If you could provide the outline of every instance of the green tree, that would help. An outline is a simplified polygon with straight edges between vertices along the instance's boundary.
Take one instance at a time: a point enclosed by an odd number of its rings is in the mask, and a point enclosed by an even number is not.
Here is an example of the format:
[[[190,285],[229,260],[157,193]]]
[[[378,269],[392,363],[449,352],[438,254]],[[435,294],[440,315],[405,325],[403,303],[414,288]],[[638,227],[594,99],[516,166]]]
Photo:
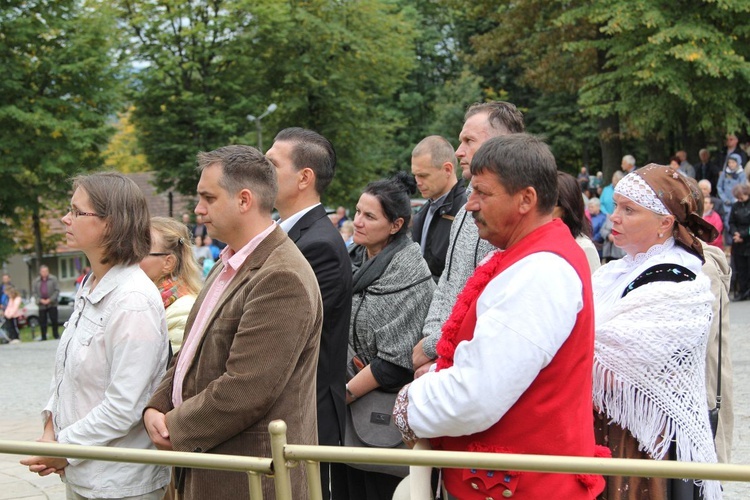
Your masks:
[[[99,148],[106,144],[111,129],[107,121],[117,99],[118,80],[110,40],[117,27],[104,5],[73,0],[4,0],[0,22],[0,65],[4,70],[0,85],[0,150],[5,160],[1,169],[3,188],[0,197],[0,214],[11,224],[18,224],[26,215],[31,217],[36,257],[41,260],[43,250],[41,219],[44,211],[69,195],[70,187],[68,180],[71,175],[100,165]]]
[[[480,68],[505,63],[520,71],[520,83],[536,89],[543,96],[577,94],[577,104],[584,117],[597,125],[606,179],[619,167],[623,140],[648,145],[651,159],[663,160],[666,138],[672,138],[672,148],[689,148],[685,138],[700,131],[713,136],[719,131],[736,129],[747,123],[746,99],[749,77],[748,23],[738,22],[750,12],[750,5],[744,0],[659,2],[655,0],[624,2],[609,0],[550,2],[538,0],[500,1],[479,0],[466,7],[466,17],[479,23],[470,39],[472,63]],[[558,120],[545,124],[560,133]],[[532,112],[544,101],[536,100],[530,106]],[[453,5],[461,0],[444,0]]]
[[[247,122],[246,115],[259,115],[271,103],[278,103],[278,110],[262,120],[266,145],[278,129],[296,125],[317,130],[333,142],[339,157],[338,172],[327,198],[342,202],[354,200],[361,185],[394,165],[387,144],[401,117],[388,107],[391,98],[413,63],[410,41],[414,29],[395,5],[385,0],[284,2],[272,1],[218,0],[210,3],[195,1],[146,2],[122,0],[122,14],[138,39],[132,55],[146,64],[137,74],[133,97],[135,108],[133,116],[141,143],[162,189],[173,186],[186,193],[193,192],[197,183],[195,153],[236,141],[256,145],[255,123]]]
[[[124,112],[118,113],[118,119],[115,125],[116,130],[103,154],[105,167],[125,173],[150,171],[150,166],[138,143],[135,127],[130,118],[132,113],[132,107]]]
[[[415,64],[407,77],[402,81],[392,104],[394,110],[402,116],[401,125],[397,128],[394,138],[395,151],[401,169],[409,170],[411,151],[418,142],[428,135],[442,135],[455,144],[462,122],[465,107],[482,92],[470,92],[460,96],[451,94],[461,78],[464,63],[459,56],[458,41],[455,37],[457,15],[454,10],[431,0],[400,0],[403,10],[415,27],[413,45]],[[449,122],[441,121],[448,116],[437,116],[447,109],[444,98],[458,98],[460,113],[453,113]]]
[[[649,0],[625,3],[608,0],[597,0],[569,10],[559,17],[557,23],[561,28],[568,28],[584,21],[599,27],[596,38],[566,44],[572,53],[595,50],[604,57],[599,71],[586,76],[580,91],[580,103],[589,115],[599,118],[618,115],[625,134],[653,141],[669,137],[687,137],[690,133],[734,130],[747,124],[747,113],[740,101],[750,88],[749,30],[746,23],[740,22],[750,11],[750,4],[743,0],[677,2],[672,4]],[[675,139],[672,150],[691,146]],[[664,161],[669,151],[664,151],[655,160]]]

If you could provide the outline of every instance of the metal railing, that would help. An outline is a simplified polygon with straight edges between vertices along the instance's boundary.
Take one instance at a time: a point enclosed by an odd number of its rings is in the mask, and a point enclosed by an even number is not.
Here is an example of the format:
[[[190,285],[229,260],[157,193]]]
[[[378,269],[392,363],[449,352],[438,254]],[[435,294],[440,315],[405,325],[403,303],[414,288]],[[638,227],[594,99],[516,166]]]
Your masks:
[[[23,455],[34,455],[148,464],[244,472],[248,474],[251,500],[263,499],[261,475],[274,479],[276,500],[290,500],[294,498],[292,490],[289,469],[304,463],[307,473],[309,500],[322,499],[319,469],[319,462],[386,464],[441,467],[476,468],[486,470],[503,470],[624,476],[639,476],[750,482],[750,465],[730,464],[709,464],[671,461],[597,458],[562,456],[524,455],[492,453],[338,447],[287,444],[286,439],[286,425],[282,420],[269,423],[272,457],[268,458],[184,452],[171,452],[4,440],[0,440],[0,453]]]

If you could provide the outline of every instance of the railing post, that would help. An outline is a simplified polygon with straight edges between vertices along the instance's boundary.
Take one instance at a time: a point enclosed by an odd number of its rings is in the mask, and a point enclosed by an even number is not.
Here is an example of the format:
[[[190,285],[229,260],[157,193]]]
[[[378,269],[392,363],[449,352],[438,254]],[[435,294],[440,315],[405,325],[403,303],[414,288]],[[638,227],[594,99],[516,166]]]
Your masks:
[[[320,470],[320,464],[318,461],[308,460],[305,463],[307,476],[308,492],[308,496],[309,500],[323,500]]]
[[[287,443],[286,436],[287,424],[281,420],[275,420],[270,422],[268,428],[271,435],[271,448],[274,473],[275,496],[277,500],[292,500],[291,480],[289,470],[286,466],[286,459],[284,455],[284,449]]]
[[[249,491],[249,496],[250,500],[263,500],[263,493],[262,489],[261,476],[256,472],[252,471],[248,471]]]

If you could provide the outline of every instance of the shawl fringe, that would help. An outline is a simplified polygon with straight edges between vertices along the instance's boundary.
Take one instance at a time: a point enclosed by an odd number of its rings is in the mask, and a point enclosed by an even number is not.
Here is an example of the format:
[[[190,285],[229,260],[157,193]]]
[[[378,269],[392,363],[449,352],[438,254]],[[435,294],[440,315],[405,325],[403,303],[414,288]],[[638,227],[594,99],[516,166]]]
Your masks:
[[[693,401],[705,402],[705,387],[701,381],[704,371],[702,363],[691,363],[691,360],[704,360],[712,296],[707,296],[708,278],[700,276],[688,285],[671,283],[653,284],[643,287],[624,297],[597,328],[596,350],[593,372],[593,399],[595,406],[602,409],[612,421],[631,432],[639,443],[639,450],[658,460],[664,459],[674,441],[677,461],[707,463],[717,462],[708,424],[708,407],[700,414],[701,409],[688,404],[691,398],[674,398],[674,391],[695,391]],[[722,499],[719,481],[704,481],[695,479],[706,500]],[[664,358],[690,331],[685,328],[697,328],[695,323],[684,323],[693,319],[705,330],[692,332],[693,338],[681,346],[683,353],[678,361],[675,356]],[[680,370],[690,369],[691,364],[696,370],[693,378],[676,381]],[[661,306],[668,302],[670,312],[665,312]],[[651,318],[650,322],[643,322],[644,318]],[[651,364],[650,371],[645,365]]]

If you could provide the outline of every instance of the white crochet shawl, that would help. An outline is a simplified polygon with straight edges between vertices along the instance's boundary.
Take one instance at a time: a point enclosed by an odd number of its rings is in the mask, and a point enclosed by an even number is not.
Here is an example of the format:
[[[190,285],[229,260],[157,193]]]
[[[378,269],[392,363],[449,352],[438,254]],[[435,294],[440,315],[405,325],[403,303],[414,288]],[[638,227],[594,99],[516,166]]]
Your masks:
[[[640,448],[656,459],[662,459],[668,452],[672,441],[676,441],[677,461],[713,462],[717,460],[708,419],[705,386],[705,362],[707,338],[711,320],[713,298],[709,278],[699,273],[695,281],[678,283],[658,282],[641,286],[598,311],[595,344],[593,399],[596,406],[606,412],[607,416],[622,427],[628,429],[639,442]],[[702,487],[706,500],[721,499],[721,491],[718,481],[697,481]],[[667,245],[659,259],[641,258],[639,262],[620,262],[619,266],[644,269],[652,266],[654,260],[663,261],[664,254],[673,251],[672,245]],[[608,276],[604,266],[597,274],[602,281],[619,286],[622,281]],[[620,295],[629,281],[618,289]],[[633,273],[626,272],[620,275],[630,277]]]

